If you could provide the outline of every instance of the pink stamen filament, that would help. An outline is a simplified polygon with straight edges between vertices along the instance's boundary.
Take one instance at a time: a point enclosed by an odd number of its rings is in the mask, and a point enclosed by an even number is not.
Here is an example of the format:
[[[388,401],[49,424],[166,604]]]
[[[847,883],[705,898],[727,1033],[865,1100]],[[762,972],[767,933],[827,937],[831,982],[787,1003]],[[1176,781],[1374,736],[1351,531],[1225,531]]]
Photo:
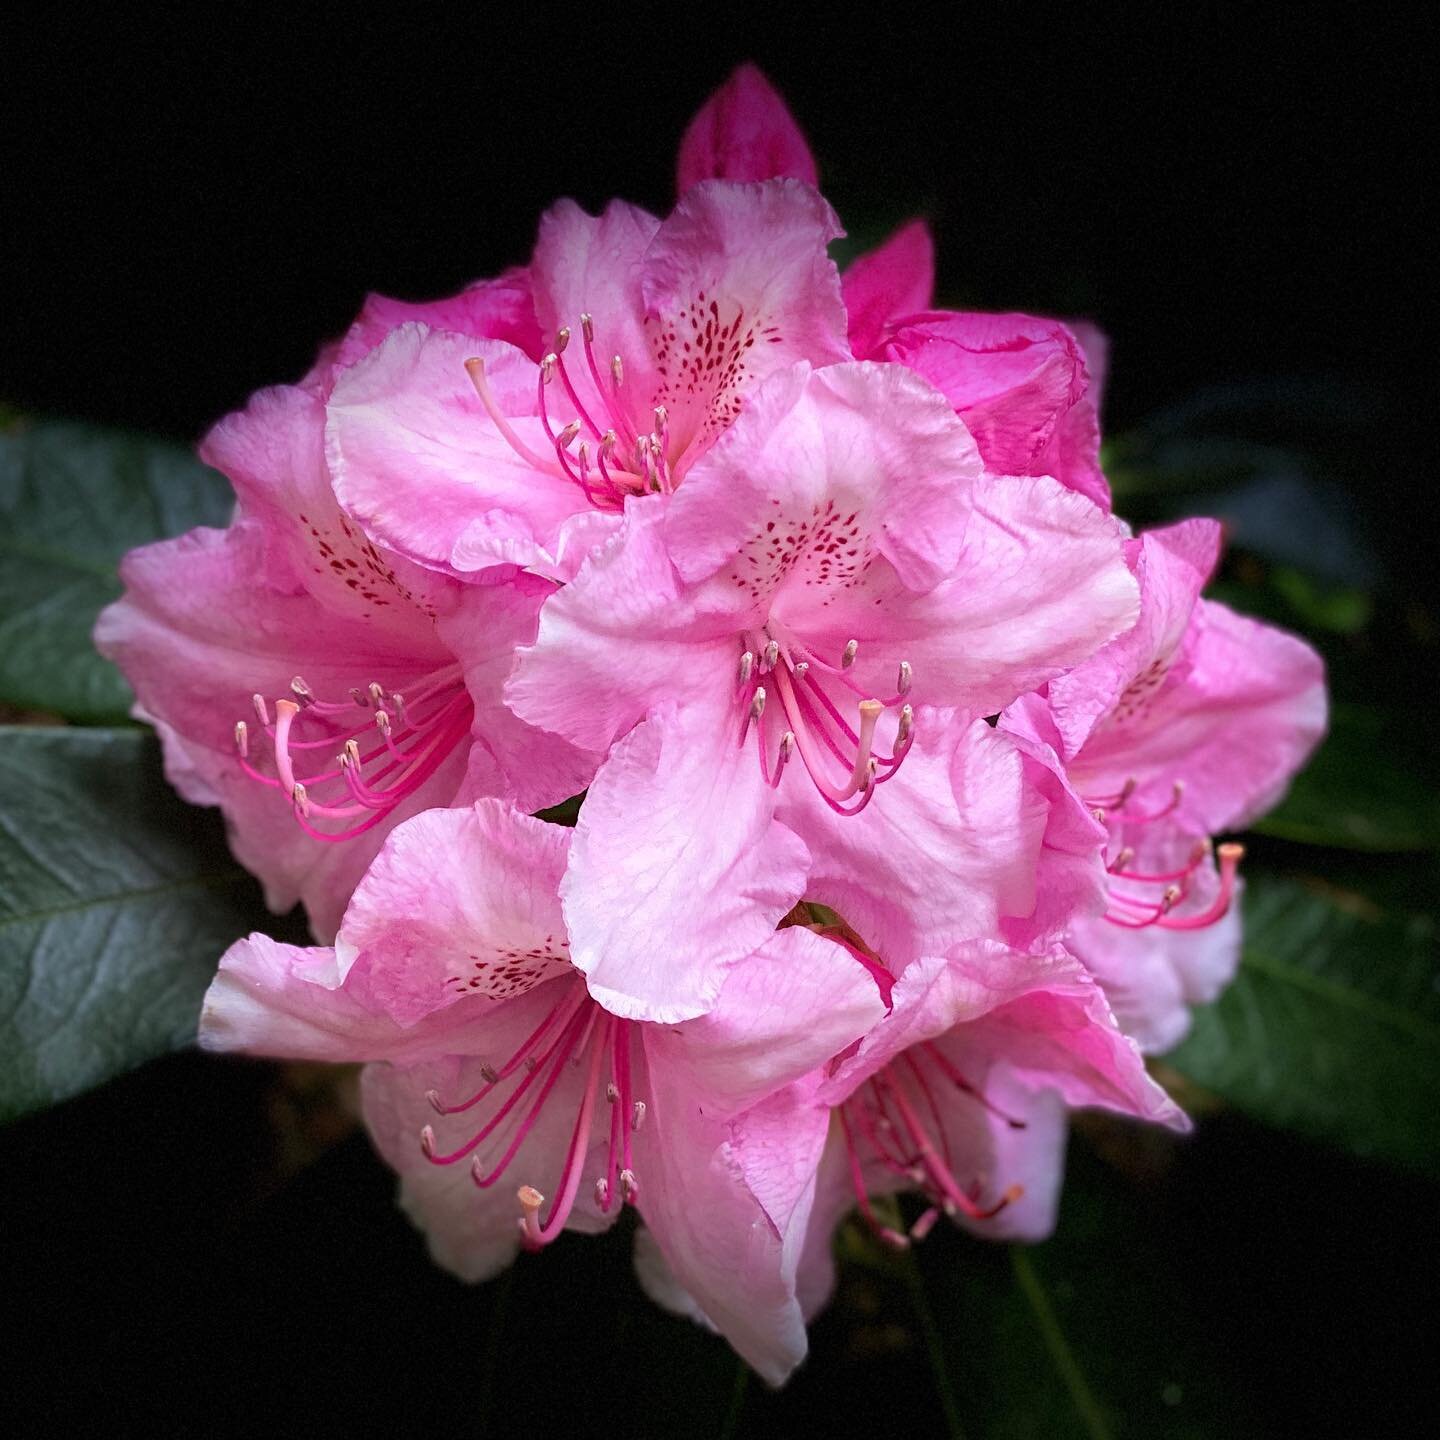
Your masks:
[[[538,1249],[549,1243],[560,1233],[569,1217],[581,1184],[583,1161],[587,1149],[601,1066],[605,1058],[607,1031],[614,1021],[608,1015],[600,1022],[601,1033],[592,1046],[582,1102],[565,1159],[558,1194],[548,1218],[537,1232],[531,1223],[526,1226],[526,1247]]]
[[[518,455],[534,468],[548,474],[557,475],[561,473],[553,463],[543,459],[528,447],[515,431],[498,407],[490,390],[485,375],[483,357],[473,357],[464,363],[473,387],[492,421],[503,438]]]
[[[612,1105],[606,1174],[595,1183],[596,1201],[606,1211],[618,1187],[622,1202],[633,1202],[639,1193],[631,1160],[630,1133],[641,1126],[646,1106],[632,1097],[630,1023],[610,1016],[591,1000],[582,983],[575,983],[546,1014],[500,1069],[482,1067],[485,1083],[465,1101],[447,1106],[433,1090],[426,1098],[440,1115],[458,1114],[495,1095],[497,1087],[523,1069],[525,1073],[493,1115],[464,1144],[445,1154],[438,1153],[433,1130],[427,1125],[421,1132],[421,1150],[434,1165],[451,1165],[469,1156],[472,1182],[481,1189],[491,1188],[505,1175],[533,1132],[563,1074],[584,1062],[585,1071],[575,1119],[547,1218],[540,1220],[546,1197],[530,1184],[517,1193],[523,1213],[520,1223],[523,1244],[532,1249],[548,1244],[562,1231],[571,1214],[580,1188],[606,1062],[614,1077],[606,1088]],[[477,1150],[508,1122],[514,1127],[502,1152],[487,1171]]]
[[[399,725],[378,705],[386,699],[384,689],[375,683],[368,698],[359,688],[352,690],[350,705],[316,699],[299,676],[291,687],[305,701],[277,700],[274,723],[263,726],[272,743],[275,776],[267,775],[251,761],[249,732],[236,727],[237,762],[248,778],[289,795],[297,822],[308,835],[329,842],[351,839],[376,825],[433,775],[470,731],[473,710],[458,664],[427,677],[413,692],[409,704],[398,694],[391,696]],[[358,711],[367,718],[354,727],[313,740],[297,740],[294,727],[302,710],[330,726],[347,711]],[[335,765],[302,776],[295,770],[295,756],[323,750],[333,755],[341,750]],[[365,822],[338,832],[320,830],[312,819],[351,820],[366,815]],[[334,782],[342,786],[340,798],[328,799],[317,793],[317,787]],[[377,742],[362,753],[358,738],[368,735]],[[263,712],[263,699],[256,707],[257,716]]]

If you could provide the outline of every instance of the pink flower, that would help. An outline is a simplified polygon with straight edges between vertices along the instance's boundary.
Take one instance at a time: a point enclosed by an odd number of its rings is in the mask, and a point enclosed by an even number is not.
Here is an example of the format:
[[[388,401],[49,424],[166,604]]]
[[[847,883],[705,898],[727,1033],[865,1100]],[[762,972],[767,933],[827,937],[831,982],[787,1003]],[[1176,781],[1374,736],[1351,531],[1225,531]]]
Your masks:
[[[810,926],[850,956],[885,996],[887,1015],[861,1039],[834,1058],[808,1100],[829,1115],[795,1290],[807,1319],[822,1309],[834,1285],[831,1235],[843,1215],[855,1208],[882,1240],[898,1249],[924,1238],[943,1214],[981,1238],[1040,1240],[1053,1229],[1062,1175],[1068,1111],[1096,1106],[1184,1131],[1190,1122],[1146,1072],[1140,1051],[1119,1029],[1101,990],[1079,962],[1061,948],[1032,955],[992,941],[972,941],[910,963],[898,977],[847,925]],[[703,1303],[654,1253],[637,1248],[637,1267],[648,1293],[666,1307],[702,1322],[710,1320]],[[906,1231],[895,1229],[874,1207],[876,1198],[915,1191],[928,1205]],[[738,1118],[736,1129],[743,1147],[753,1123],[767,1129],[754,1113]]]
[[[568,1227],[592,1232],[610,1225],[625,1202],[636,1204],[674,1273],[741,1354],[776,1384],[804,1354],[804,1326],[794,1286],[826,1124],[812,1100],[823,1063],[877,1022],[885,1009],[871,977],[841,950],[798,926],[779,932],[731,970],[710,1014],[676,1027],[635,1023],[601,1009],[572,965],[557,893],[571,834],[488,800],[471,808],[428,812],[395,830],[355,893],[333,950],[300,950],[256,935],[231,947],[207,998],[200,1039],[209,1048],[316,1059],[372,1061],[361,1085],[366,1117],[380,1151],[400,1173],[402,1205],[427,1235],[436,1260],[466,1280],[482,1280],[511,1261],[518,1247],[539,1248]]]
[[[1185,1131],[1190,1122],[1145,1070],[1139,1051],[1117,1026],[1100,989],[1076,960],[1061,949],[1035,956],[992,942],[976,941],[910,964],[893,982],[890,1014],[839,1061],[815,1096],[833,1112],[799,1284],[808,1315],[821,1306],[832,1285],[829,1231],[853,1206],[888,1243],[900,1247],[924,1236],[942,1214],[984,1238],[1043,1239],[1053,1227],[1062,1173],[1067,1111],[1093,1105]],[[906,1236],[882,1222],[870,1202],[877,1196],[916,1190],[929,1204]]]
[[[934,245],[925,222],[909,221],[877,249],[854,260],[842,278],[851,350],[855,358],[905,363],[943,392],[971,431],[987,469],[1006,475],[1050,475],[1109,510],[1109,489],[1099,465],[1099,393],[1105,365],[1105,339],[1093,329],[1025,315],[961,313],[934,309]],[[787,174],[817,185],[817,168],[797,124],[774,89],[753,66],[745,65],[702,107],[681,144],[679,191],[708,176],[752,180]]]
[[[824,249],[839,230],[831,210],[814,190],[792,179],[751,184],[710,181],[692,186],[665,222],[617,201],[596,219],[565,200],[545,215],[530,270],[536,317],[550,344],[538,364],[512,343],[406,324],[337,379],[329,407],[327,449],[337,496],[373,537],[422,565],[463,577],[499,564],[519,563],[566,579],[565,543],[592,544],[628,498],[654,491],[669,493],[740,410],[744,395],[773,371],[803,359],[819,365],[848,356],[838,276]]]
[[[317,370],[304,387],[265,390],[209,433],[201,454],[231,479],[239,499],[235,519],[226,531],[202,530],[130,552],[121,568],[127,594],[100,616],[95,642],[125,672],[136,692],[138,712],[155,723],[164,741],[168,776],[188,800],[223,808],[237,858],[263,879],[271,906],[280,911],[303,899],[317,935],[332,935],[351,891],[392,825],[424,808],[488,794],[504,795],[531,809],[559,802],[585,786],[595,761],[519,722],[498,698],[515,646],[533,637],[539,605],[553,585],[528,576],[474,590],[432,574],[381,548],[336,504],[323,454],[324,380]],[[365,318],[340,349],[360,350],[376,321]],[[462,302],[479,325],[487,308],[483,294],[474,292]]]
[[[1001,718],[1001,727],[1063,777],[1072,800],[1088,807],[1105,828],[1104,863],[1109,903],[1103,915],[1079,914],[1071,924],[1069,943],[1105,985],[1124,1027],[1149,1049],[1169,1049],[1189,1027],[1187,1005],[1212,1000],[1232,975],[1239,956],[1239,918],[1234,906],[1240,846],[1220,845],[1217,866],[1210,837],[1246,825],[1275,803],[1325,731],[1326,704],[1321,660],[1305,643],[1198,597],[1216,562],[1220,535],[1214,521],[1192,520],[1144,535],[1130,544],[1130,559],[1141,586],[1141,612],[1135,627],[1038,694],[1019,699]]]
[[[622,1014],[670,1021],[701,1013],[716,992],[725,964],[754,948],[803,891],[809,858],[852,822],[856,843],[877,850],[922,807],[951,806],[930,821],[939,871],[967,837],[964,811],[938,795],[911,800],[901,769],[927,719],[918,706],[948,707],[932,744],[942,770],[957,744],[948,727],[996,710],[1077,662],[1132,621],[1137,601],[1115,521],[1047,478],[1001,479],[984,475],[972,439],[943,397],[902,367],[845,363],[816,371],[799,364],[753,390],[741,415],[694,466],[677,494],[630,501],[621,529],[544,608],[538,642],[522,653],[506,696],[521,717],[608,758],[588,794],[563,892],[577,963],[605,1004]],[[690,962],[682,974],[667,959],[677,940]],[[999,842],[995,864],[1013,859]]]

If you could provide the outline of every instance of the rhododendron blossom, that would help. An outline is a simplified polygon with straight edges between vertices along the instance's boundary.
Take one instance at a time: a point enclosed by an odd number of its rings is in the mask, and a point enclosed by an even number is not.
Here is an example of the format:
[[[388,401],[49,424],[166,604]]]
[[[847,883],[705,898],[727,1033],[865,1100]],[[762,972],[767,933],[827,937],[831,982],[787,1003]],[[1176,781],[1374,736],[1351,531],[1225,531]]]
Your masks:
[[[740,411],[746,392],[772,371],[801,359],[822,364],[848,355],[838,275],[824,248],[840,228],[818,193],[794,180],[741,185],[710,181],[691,188],[665,222],[618,201],[594,218],[566,200],[545,215],[530,270],[537,319],[551,342],[537,364],[513,344],[406,325],[337,380],[329,408],[327,450],[339,498],[370,532],[420,564],[464,576],[498,564],[517,563],[555,572],[564,538],[578,526],[591,535],[590,511],[618,512],[630,496],[673,490],[710,443]]]
[[[364,1117],[438,1263],[474,1282],[569,1230],[602,1231],[630,1204],[644,1220],[636,1267],[653,1296],[715,1327],[766,1379],[779,1384],[805,1355],[805,1325],[832,1289],[831,1231],[852,1210],[884,1244],[903,1249],[947,1215],[979,1236],[1037,1240],[1054,1225],[1069,1110],[1092,1105],[1180,1130],[1189,1123],[1143,1067],[1234,972],[1240,847],[1214,841],[1274,803],[1325,726],[1322,667],[1306,645],[1198,597],[1216,562],[1219,526],[1199,519],[1136,537],[1115,515],[1098,456],[1105,341],[1082,324],[936,308],[934,242],[917,219],[840,274],[826,249],[841,232],[802,132],[764,76],[744,66],[701,108],[679,147],[676,207],[663,219],[618,200],[593,217],[566,199],[545,212],[529,263],[427,305],[375,298],[297,385],[263,392],[212,431],[201,452],[236,488],[234,522],[134,551],[95,634],[163,735],[169,777],[191,801],[223,807],[234,849],[279,908],[303,899],[321,946],[296,948],[256,934],[229,949],[206,998],[200,1040],[218,1050],[363,1064]],[[577,799],[573,832],[525,813]],[[884,1196],[919,1195],[911,1221]]]
[[[875,984],[843,951],[799,927],[781,931],[732,970],[711,1014],[675,1028],[638,1024],[600,1008],[573,967],[556,892],[571,835],[490,800],[471,808],[430,812],[396,829],[356,891],[333,950],[301,950],[255,935],[230,949],[207,998],[200,1038],[211,1048],[316,1059],[371,1061],[363,1082],[364,1110],[378,1146],[403,1177],[402,1199],[441,1262],[467,1280],[484,1279],[524,1248],[545,1246],[567,1226],[592,1231],[608,1226],[624,1203],[636,1204],[677,1275],[741,1353],[763,1373],[780,1380],[804,1353],[804,1329],[793,1286],[825,1123],[810,1100],[828,1056],[854,1043],[884,1012]],[[758,1108],[757,1127],[777,1129],[790,1148],[812,1155],[808,1172],[738,1138],[739,1118]]]
[[[1198,597],[1216,562],[1221,532],[1214,521],[1193,520],[1143,535],[1128,547],[1141,588],[1141,613],[1135,627],[1038,694],[1021,698],[1001,718],[1001,728],[1052,760],[1068,788],[1104,828],[1103,861],[1109,899],[1103,915],[1076,914],[1069,943],[1106,986],[1123,1024],[1149,1049],[1164,1050],[1180,1040],[1189,1024],[1187,1005],[1212,1000],[1233,974],[1240,953],[1236,896],[1240,846],[1213,843],[1213,836],[1246,825],[1273,805],[1323,733],[1326,713],[1322,663],[1304,642]]]
[[[236,518],[225,532],[204,529],[131,552],[121,567],[127,595],[101,615],[95,638],[100,649],[122,667],[136,690],[139,709],[163,734],[169,778],[189,800],[223,808],[237,857],[264,880],[271,906],[283,910],[303,898],[318,935],[332,935],[348,896],[392,824],[427,807],[486,794],[505,794],[533,809],[556,803],[583,787],[595,762],[556,737],[531,730],[499,702],[511,647],[531,638],[548,583],[529,577],[469,590],[379,547],[335,502],[323,454],[324,404],[312,385],[265,391],[210,432],[201,454],[232,481],[239,500]]]
[[[970,436],[940,395],[901,367],[850,363],[813,371],[801,364],[767,380],[675,495],[631,504],[622,528],[543,609],[538,643],[523,652],[506,695],[521,717],[598,753],[613,748],[588,797],[565,894],[578,963],[617,1009],[672,1020],[702,1010],[726,959],[750,947],[799,897],[806,856],[780,805],[789,791],[819,798],[836,824],[860,824],[881,790],[899,806],[920,702],[986,715],[1085,656],[1132,620],[1137,600],[1113,520],[1048,479],[998,479],[984,474]],[[719,933],[696,911],[692,973],[659,977],[658,937],[676,934],[676,891],[714,892],[720,878],[734,922]],[[688,831],[659,882],[637,883],[653,862],[639,835]],[[714,818],[702,835],[693,833],[697,809]]]

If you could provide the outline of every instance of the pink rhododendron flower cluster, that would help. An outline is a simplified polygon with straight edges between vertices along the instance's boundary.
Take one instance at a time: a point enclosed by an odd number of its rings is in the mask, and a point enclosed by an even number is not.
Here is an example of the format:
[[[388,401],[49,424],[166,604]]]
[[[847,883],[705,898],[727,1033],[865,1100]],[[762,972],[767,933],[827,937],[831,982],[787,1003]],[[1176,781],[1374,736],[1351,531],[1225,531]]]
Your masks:
[[[163,736],[170,778],[189,799],[223,809],[235,850],[280,909],[303,900],[320,946],[300,949],[252,935],[225,955],[203,1011],[201,1042],[214,1049],[364,1063],[364,1114],[438,1262],[477,1281],[568,1228],[598,1231],[630,1204],[644,1221],[636,1264],[655,1298],[718,1329],[757,1371],[778,1384],[805,1355],[805,1324],[830,1293],[832,1229],[853,1210],[889,1245],[910,1245],[945,1216],[982,1236],[1039,1239],[1054,1225],[1068,1110],[1093,1105],[1181,1129],[1188,1122],[1146,1071],[1141,1052],[1169,1047],[1238,962],[1240,849],[1222,838],[1274,802],[1324,730],[1322,667],[1303,643],[1199,598],[1218,556],[1219,527],[1201,519],[1136,536],[1114,515],[1098,456],[1103,340],[1055,320],[936,310],[929,231],[916,221],[840,275],[826,249],[840,231],[802,134],[766,80],[746,66],[699,113],[681,143],[678,204],[665,220],[615,201],[598,218],[563,200],[544,216],[530,263],[433,305],[374,299],[299,385],[266,391],[211,432],[201,451],[236,487],[234,522],[133,552],[97,635]],[[573,831],[534,814],[583,793]],[[918,1195],[908,1228],[881,1196]]]

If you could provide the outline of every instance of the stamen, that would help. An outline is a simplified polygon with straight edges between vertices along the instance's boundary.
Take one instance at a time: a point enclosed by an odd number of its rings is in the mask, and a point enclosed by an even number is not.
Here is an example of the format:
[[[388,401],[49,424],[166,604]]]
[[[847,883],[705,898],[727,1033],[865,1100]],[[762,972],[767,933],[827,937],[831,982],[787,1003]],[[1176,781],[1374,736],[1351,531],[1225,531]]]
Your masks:
[[[240,758],[248,757],[248,733],[246,723],[242,720],[236,722],[234,729],[234,739],[236,748]]]
[[[587,345],[593,342],[593,325],[592,316],[588,313],[582,312],[580,319],[583,338]]]
[[[617,389],[623,387],[624,381],[624,370],[622,358],[619,354],[612,356],[611,365],[611,372]]]
[[[643,1125],[647,1111],[645,1102],[637,1100],[632,1103],[631,1120],[631,1126],[632,1132],[638,1132]]]
[[[779,654],[779,648],[778,641],[770,640],[762,654],[760,668],[762,673],[774,670]]]
[[[913,670],[910,662],[902,660],[899,664],[896,688],[898,695],[903,696],[908,694],[913,684]]]
[[[561,327],[557,332],[554,349],[557,356],[563,354],[571,338],[571,331],[569,327]]]
[[[262,727],[268,728],[271,722],[267,706],[264,697],[258,693],[252,695],[252,703],[259,722]]]
[[[291,689],[298,702],[304,705],[313,701],[315,697],[301,675],[295,675],[291,681]]]
[[[747,649],[740,657],[738,675],[737,688],[744,688],[749,682],[755,662],[755,654]]]
[[[534,468],[548,474],[557,474],[555,465],[537,455],[517,434],[496,403],[486,380],[483,357],[473,357],[465,361],[465,368],[479,399],[504,440],[518,455]]]
[[[858,652],[858,641],[852,638],[846,644],[842,653],[841,666],[847,669],[853,665]]]
[[[373,706],[377,709],[385,704],[385,692],[383,686],[378,682],[371,682],[368,688],[370,698]]]
[[[582,427],[578,420],[571,420],[558,434],[556,438],[556,445],[562,449],[568,449],[580,432]]]

